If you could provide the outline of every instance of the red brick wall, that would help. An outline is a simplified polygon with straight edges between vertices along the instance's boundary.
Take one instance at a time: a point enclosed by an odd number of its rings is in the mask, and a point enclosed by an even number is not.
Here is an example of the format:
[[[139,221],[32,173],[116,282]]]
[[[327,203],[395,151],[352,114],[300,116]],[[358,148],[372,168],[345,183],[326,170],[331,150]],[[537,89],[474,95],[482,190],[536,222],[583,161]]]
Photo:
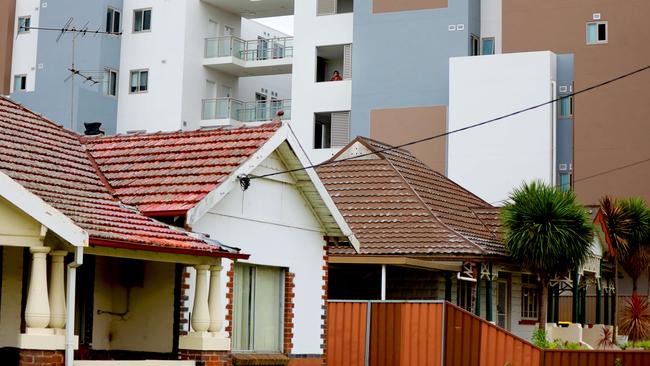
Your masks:
[[[293,338],[293,325],[294,311],[293,313],[294,306],[293,302],[294,296],[294,282],[295,274],[288,271],[285,271],[284,305],[284,332],[283,349],[285,354],[291,354],[293,346],[292,340]]]
[[[324,283],[322,287],[323,293],[322,297],[323,301],[323,308],[322,325],[323,331],[321,343],[322,350],[323,354],[322,365],[325,366],[327,365],[326,353],[327,349],[327,329],[326,325],[327,319],[327,311],[328,289],[328,283],[329,263],[327,238],[326,242],[323,248],[324,253],[323,260],[323,266],[322,268],[324,272],[323,279]]]
[[[192,360],[197,361],[195,366],[232,366],[231,358],[229,352],[225,351],[206,351],[184,350],[180,350],[179,355],[181,360]]]
[[[55,351],[33,350],[19,350],[19,366],[64,366],[64,355],[63,351]]]
[[[180,323],[180,327],[179,336],[187,335],[190,328],[189,324],[189,320],[187,316],[190,309],[189,298],[188,294],[190,286],[190,274],[187,267],[183,271],[181,283],[181,296]]]
[[[228,337],[232,339],[232,331],[233,309],[234,283],[234,263],[232,263],[228,272],[227,273],[227,277],[226,308],[226,312],[225,319],[228,324],[225,329]]]

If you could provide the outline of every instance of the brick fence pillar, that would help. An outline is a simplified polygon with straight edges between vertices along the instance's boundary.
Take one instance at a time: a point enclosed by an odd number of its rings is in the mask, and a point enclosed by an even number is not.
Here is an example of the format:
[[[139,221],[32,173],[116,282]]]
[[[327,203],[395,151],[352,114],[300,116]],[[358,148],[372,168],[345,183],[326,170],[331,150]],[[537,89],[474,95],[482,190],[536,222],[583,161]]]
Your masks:
[[[19,366],[64,366],[64,351],[36,350],[19,350]]]
[[[232,363],[230,353],[227,351],[209,351],[187,350],[179,350],[180,360],[192,360],[196,361],[196,366],[232,366]]]

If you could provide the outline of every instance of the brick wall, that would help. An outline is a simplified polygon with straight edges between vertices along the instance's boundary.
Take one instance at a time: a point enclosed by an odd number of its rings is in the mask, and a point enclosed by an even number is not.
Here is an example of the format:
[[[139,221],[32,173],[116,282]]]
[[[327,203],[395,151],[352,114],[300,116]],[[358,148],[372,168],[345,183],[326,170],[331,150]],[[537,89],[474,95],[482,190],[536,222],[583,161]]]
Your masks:
[[[33,350],[19,350],[19,366],[64,366],[64,355],[63,351],[55,351]]]
[[[179,350],[179,358],[182,360],[192,360],[196,361],[196,366],[232,366],[231,355],[226,351],[206,351],[184,350]]]
[[[190,274],[187,267],[185,267],[182,275],[180,295],[181,297],[180,301],[181,305],[179,322],[180,324],[179,336],[187,335],[190,329],[188,314],[189,314],[191,304],[189,304],[189,296],[188,296],[190,285]]]
[[[228,337],[232,339],[232,331],[233,309],[234,283],[234,263],[232,263],[227,273],[227,285],[226,300],[226,310],[225,319],[227,323],[225,330]]]
[[[323,301],[323,313],[321,326],[323,330],[321,338],[321,346],[323,354],[322,365],[325,366],[327,365],[326,351],[327,351],[327,311],[328,289],[328,285],[329,263],[327,239],[326,238],[326,243],[323,248],[324,255],[323,258],[323,265],[322,270],[324,271],[323,280],[323,285],[322,287],[323,293],[322,297]]]
[[[292,352],[293,344],[292,342],[293,338],[293,334],[294,302],[293,304],[294,296],[294,282],[295,274],[288,271],[285,272],[284,305],[284,332],[283,349],[285,354],[289,354]]]

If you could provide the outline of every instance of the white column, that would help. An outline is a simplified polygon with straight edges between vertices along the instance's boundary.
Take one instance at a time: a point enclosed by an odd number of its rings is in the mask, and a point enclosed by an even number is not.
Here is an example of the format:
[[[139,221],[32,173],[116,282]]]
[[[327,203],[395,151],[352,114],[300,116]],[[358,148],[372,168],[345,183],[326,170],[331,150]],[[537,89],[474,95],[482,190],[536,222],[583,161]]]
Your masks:
[[[210,332],[220,332],[222,328],[222,315],[223,313],[221,305],[221,266],[216,265],[210,267],[210,278],[209,303],[210,324],[209,329]]]
[[[381,268],[381,300],[386,300],[386,266],[384,263]]]
[[[210,325],[210,314],[208,302],[208,290],[207,285],[209,265],[195,265],[196,273],[196,283],[192,317],[191,322],[192,327],[195,332],[204,332],[208,330]]]
[[[50,247],[34,247],[29,249],[33,256],[32,261],[30,280],[25,311],[25,321],[28,328],[46,328],[50,321],[50,308],[48,299],[46,254],[50,251]]]
[[[52,257],[50,283],[49,299],[50,313],[50,319],[49,328],[63,329],[66,322],[66,308],[64,284],[64,259],[67,254],[67,251],[54,251],[50,254]]]

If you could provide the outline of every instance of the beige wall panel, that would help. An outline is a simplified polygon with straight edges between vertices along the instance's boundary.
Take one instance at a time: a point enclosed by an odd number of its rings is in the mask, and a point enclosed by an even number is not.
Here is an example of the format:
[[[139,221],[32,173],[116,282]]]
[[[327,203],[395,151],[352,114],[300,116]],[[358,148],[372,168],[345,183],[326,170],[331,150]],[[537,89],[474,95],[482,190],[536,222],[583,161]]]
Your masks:
[[[12,247],[0,247],[0,250],[4,250],[3,256],[1,293],[0,314],[0,347],[18,347],[18,334],[20,334],[21,314],[22,288],[23,262],[23,252],[24,248]]]
[[[415,140],[444,133],[446,129],[446,106],[431,106],[427,107],[417,107],[386,109],[376,109],[371,111],[370,120],[370,138],[393,145],[400,145]],[[433,169],[444,174],[446,170],[446,138],[439,138],[429,141],[413,145],[405,148]]]
[[[372,7],[373,13],[396,12],[403,11],[421,10],[444,8],[448,7],[448,0],[373,0]]]
[[[556,0],[503,0],[503,52],[515,52],[549,50],[559,54],[572,52],[575,56],[575,90],[579,90],[646,65],[650,64],[650,29],[647,18],[650,13],[650,1],[644,0],[578,0],[574,1]],[[576,96],[575,100],[574,149],[574,178],[576,191],[581,201],[587,204],[596,204],[599,198],[606,194],[617,196],[640,196],[650,201],[650,146],[648,142],[650,135],[650,71],[645,72],[595,91]],[[586,23],[593,20],[594,14],[600,14],[601,20],[608,22],[608,43],[586,46]]]

